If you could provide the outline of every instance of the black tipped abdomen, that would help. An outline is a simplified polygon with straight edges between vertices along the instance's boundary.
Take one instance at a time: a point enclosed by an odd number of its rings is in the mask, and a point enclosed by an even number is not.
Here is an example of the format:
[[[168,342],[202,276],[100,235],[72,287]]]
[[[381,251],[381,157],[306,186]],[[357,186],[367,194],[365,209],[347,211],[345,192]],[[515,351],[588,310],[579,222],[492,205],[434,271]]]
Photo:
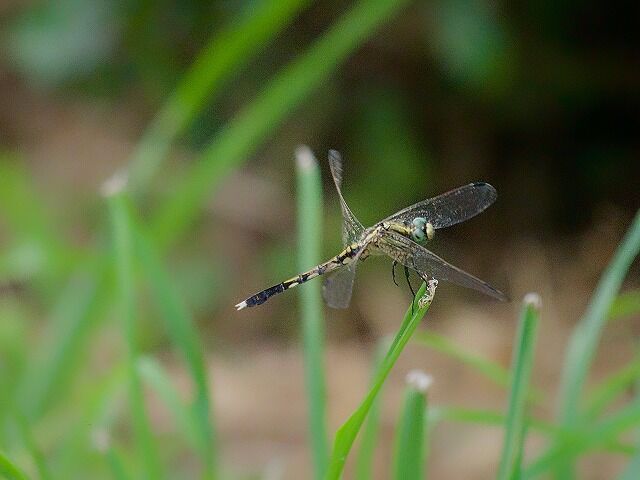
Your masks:
[[[245,300],[247,307],[251,307],[255,306],[260,305],[267,301],[270,297],[283,292],[285,288],[283,283],[273,286],[254,295]]]

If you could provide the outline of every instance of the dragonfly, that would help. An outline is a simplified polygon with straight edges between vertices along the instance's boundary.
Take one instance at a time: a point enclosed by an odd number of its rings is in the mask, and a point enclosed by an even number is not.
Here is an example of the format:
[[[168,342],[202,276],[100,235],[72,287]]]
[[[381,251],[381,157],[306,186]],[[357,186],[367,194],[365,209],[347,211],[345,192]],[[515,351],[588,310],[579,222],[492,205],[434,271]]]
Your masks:
[[[296,276],[256,293],[236,305],[237,310],[260,305],[272,297],[320,276],[324,276],[323,297],[328,306],[334,308],[347,308],[351,298],[357,265],[372,255],[386,255],[393,260],[393,274],[395,283],[395,267],[399,264],[403,266],[409,283],[409,271],[415,271],[425,283],[431,278],[446,281],[475,290],[501,301],[507,301],[506,295],[482,280],[452,265],[425,247],[435,238],[436,231],[466,221],[487,209],[497,199],[497,192],[490,184],[482,182],[471,183],[417,203],[401,210],[366,229],[352,212],[342,195],[342,180],[343,164],[341,156],[336,150],[330,150],[328,156],[330,169],[339,200],[343,217],[342,232],[344,249],[332,258]]]

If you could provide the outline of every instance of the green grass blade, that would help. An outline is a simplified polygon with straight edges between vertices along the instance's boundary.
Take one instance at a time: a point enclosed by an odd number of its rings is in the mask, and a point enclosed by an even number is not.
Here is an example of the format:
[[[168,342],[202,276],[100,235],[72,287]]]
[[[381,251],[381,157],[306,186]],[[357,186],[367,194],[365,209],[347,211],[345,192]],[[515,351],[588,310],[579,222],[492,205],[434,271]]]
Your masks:
[[[640,290],[635,289],[618,295],[611,305],[609,312],[609,320],[616,320],[630,316],[640,314]]]
[[[11,234],[16,235],[24,239],[37,242],[37,246],[45,252],[45,261],[52,261],[61,256],[63,243],[59,234],[51,223],[52,214],[46,208],[46,203],[36,195],[37,189],[34,185],[30,174],[18,159],[6,154],[0,154],[0,212]]]
[[[264,0],[248,9],[251,13],[246,17],[216,33],[200,53],[173,93],[156,116],[138,144],[128,169],[131,188],[137,192],[147,187],[153,175],[157,172],[173,141],[193,120],[215,94],[220,93],[222,88],[235,72],[245,65],[272,39],[308,4],[310,0]]]
[[[430,285],[427,293],[427,286],[423,284],[416,295],[414,308],[408,310],[402,324],[382,362],[381,366],[376,375],[371,389],[363,401],[350,417],[338,430],[335,437],[333,449],[326,478],[336,480],[340,478],[347,457],[358,433],[371,408],[372,404],[401,353],[430,307],[435,291],[435,284]]]
[[[415,334],[414,341],[422,345],[442,353],[463,363],[469,366],[498,385],[505,387],[509,384],[509,373],[505,368],[498,364],[474,354],[465,349],[459,347],[445,337],[436,333],[429,331],[422,331]]]
[[[117,480],[130,480],[133,478],[128,472],[124,462],[120,453],[115,447],[112,446],[107,448],[105,455],[108,464],[114,479]]]
[[[591,420],[597,417],[618,397],[626,392],[640,376],[640,354],[635,359],[613,374],[608,377],[592,391],[588,398],[584,414],[585,419]]]
[[[323,478],[328,460],[328,442],[326,422],[326,393],[324,363],[324,320],[322,314],[323,307],[319,282],[310,282],[299,287],[301,304],[304,360],[308,407],[310,441],[314,465],[314,478],[319,479]],[[322,229],[322,190],[320,170],[316,160],[309,148],[301,146],[297,149],[296,154],[298,203],[297,207],[298,217],[298,265],[300,271],[304,271],[320,262]]]
[[[373,478],[373,463],[375,456],[375,452],[380,424],[380,407],[382,399],[380,395],[378,395],[371,406],[362,435],[355,468],[356,469],[355,476],[356,480],[368,480]],[[385,356],[388,345],[388,341],[380,341],[376,349],[373,365],[372,382],[372,387],[375,380],[375,374],[379,369]]]
[[[216,437],[213,417],[211,413],[211,404],[207,371],[203,351],[195,325],[187,308],[182,302],[178,293],[161,261],[157,250],[143,231],[139,229],[137,233],[137,252],[140,265],[152,291],[155,302],[167,328],[168,335],[183,357],[195,386],[195,397],[191,408],[196,430],[198,434],[200,452],[204,465],[205,477],[216,477],[217,468],[216,449]]]
[[[429,410],[429,423],[436,424],[444,421],[464,423],[488,425],[503,425],[505,421],[505,415],[500,412],[486,410],[463,408],[465,407],[443,406],[432,406]]]
[[[604,327],[607,321],[609,312],[629,268],[634,259],[640,250],[640,211],[638,211],[629,229],[601,278],[583,317],[575,327],[570,339],[564,363],[562,378],[560,386],[559,420],[562,425],[570,427],[578,422],[582,411],[582,391]],[[565,480],[569,480],[575,477],[572,463],[558,463],[556,477]]]
[[[127,346],[127,362],[129,397],[134,438],[143,463],[145,472],[144,477],[150,479],[160,479],[164,477],[158,453],[145,409],[142,387],[136,366],[139,353],[136,324],[135,287],[133,259],[134,255],[134,229],[129,212],[127,201],[122,191],[121,179],[115,177],[109,182],[111,191],[106,193],[111,221],[115,260],[117,295],[117,300],[124,334]]]
[[[397,428],[395,450],[393,466],[393,477],[397,480],[419,480],[425,478],[425,470],[426,452],[425,448],[426,440],[425,436],[427,400],[426,392],[431,382],[431,377],[420,371],[412,371],[407,376],[408,386],[400,419]]]
[[[408,0],[363,0],[350,12],[308,52],[299,60],[281,72],[262,95],[239,115],[211,144],[196,167],[175,191],[174,200],[168,201],[155,219],[153,225],[156,232],[164,233],[164,244],[185,232],[178,225],[184,226],[222,178],[232,167],[236,166],[262,142],[274,126],[282,122],[288,113],[298,104],[318,85],[359,45],[382,23]],[[83,340],[100,316],[99,310],[110,304],[112,293],[108,285],[102,283],[107,276],[107,266],[98,260],[97,265],[83,265],[81,275],[86,271],[92,271],[90,281],[96,283],[95,287],[68,321],[70,334],[61,343],[57,342],[42,363],[43,369],[33,369],[38,373],[47,370],[50,374],[36,373],[38,384],[46,383],[47,387],[40,390],[37,395],[28,397],[35,406],[32,410],[39,414],[50,405],[48,390],[60,391],[79,363],[74,361],[85,344]],[[75,286],[73,279],[67,287],[71,291]]]
[[[151,387],[158,395],[173,416],[176,425],[182,432],[188,441],[194,446],[199,446],[199,439],[194,420],[189,410],[185,408],[181,399],[164,369],[153,357],[145,356],[138,359],[137,366],[141,379]]]
[[[19,467],[17,467],[0,449],[0,475],[8,480],[27,480],[28,478]]]
[[[512,374],[508,412],[505,424],[505,434],[499,470],[497,479],[506,480],[517,477],[521,467],[518,461],[520,457],[525,437],[526,423],[527,397],[534,358],[534,352],[539,318],[540,300],[538,294],[528,294],[525,298],[516,338],[516,346],[514,350],[511,370]]]
[[[485,410],[471,409],[453,406],[438,406],[429,408],[429,413],[428,424],[433,425],[444,421],[492,426],[500,426],[505,424],[506,420],[505,415],[500,412]],[[545,436],[551,440],[559,444],[566,441],[571,436],[566,432],[556,425],[533,418],[528,423],[528,427],[535,432]],[[601,450],[612,453],[631,455],[635,452],[634,447],[621,442],[614,438],[609,438],[597,447]],[[546,468],[550,468],[547,464]]]
[[[601,279],[584,316],[577,325],[571,337],[565,362],[561,385],[559,418],[564,425],[571,425],[577,421],[580,410],[582,389],[595,354],[598,343],[609,312],[628,269],[640,249],[640,210],[636,215],[634,221]]]
[[[237,69],[279,32],[308,1],[286,0],[265,3],[249,18],[229,28],[212,40],[208,47],[198,58],[143,138],[134,155],[131,168],[132,182],[137,191],[147,187],[146,183],[160,164],[159,158],[165,154],[171,141],[194,119],[198,107],[202,108],[207,97],[215,93],[224,83],[227,70]],[[39,416],[49,407],[59,391],[64,389],[75,368],[80,366],[79,358],[87,336],[111,302],[112,291],[108,279],[108,266],[102,258],[82,265],[65,288],[65,292],[81,292],[73,305],[65,304],[69,311],[60,315],[65,324],[60,339],[47,345],[41,361],[34,365],[33,371],[25,378],[24,397],[30,406],[25,412],[31,417]],[[40,231],[45,223],[35,221],[43,215],[22,215],[22,219],[31,219],[32,224],[29,228]],[[54,327],[51,332],[57,337],[59,329]],[[50,340],[53,335],[44,335]],[[198,408],[203,409],[203,405],[199,404]]]
[[[209,197],[212,189],[235,167],[245,160],[284,120],[289,113],[307,97],[360,45],[385,21],[405,4],[408,0],[360,0],[299,58],[280,71],[268,84],[263,92],[245,108],[219,133],[185,177],[175,186],[169,199],[160,207],[152,222],[152,230],[160,245],[165,245],[182,234]]]
[[[78,457],[82,454],[88,454],[93,455],[95,449],[101,447],[94,441],[88,444],[87,439],[106,438],[113,429],[113,425],[118,419],[119,409],[126,394],[127,366],[126,361],[121,360],[116,364],[111,366],[109,374],[103,378],[95,379],[92,386],[81,396],[77,403],[78,407],[75,412],[75,422],[70,432],[63,438],[55,455],[56,462],[55,471],[57,478],[72,478],[77,472]]]
[[[41,344],[29,365],[19,388],[18,398],[26,416],[31,419],[39,418],[58,399],[73,375],[73,370],[82,363],[81,353],[92,327],[103,315],[109,305],[109,295],[112,291],[111,281],[104,259],[100,258],[73,276],[60,294],[54,307]]]
[[[525,478],[533,478],[546,472],[551,469],[564,469],[565,465],[579,456],[596,450],[615,451],[622,453],[629,453],[627,446],[619,442],[618,437],[627,431],[640,425],[640,404],[632,403],[594,424],[581,424],[561,437],[548,450],[529,465],[525,472]]]
[[[428,331],[422,331],[415,334],[414,340],[418,343],[462,362],[501,387],[507,387],[509,382],[509,371],[497,363],[472,353],[465,349],[459,347],[444,336]],[[544,404],[544,394],[540,391],[532,387],[530,390],[530,395],[529,399],[535,403]]]
[[[32,433],[30,425],[24,415],[14,407],[12,411],[13,416],[17,424],[26,448],[33,460],[41,480],[48,480],[53,478],[47,465],[45,457]]]

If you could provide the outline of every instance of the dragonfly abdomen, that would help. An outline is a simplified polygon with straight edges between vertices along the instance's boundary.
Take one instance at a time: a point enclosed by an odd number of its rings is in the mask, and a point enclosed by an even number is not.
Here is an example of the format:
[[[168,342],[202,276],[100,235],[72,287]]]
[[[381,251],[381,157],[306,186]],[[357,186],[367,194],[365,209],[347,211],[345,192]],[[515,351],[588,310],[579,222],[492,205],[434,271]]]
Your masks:
[[[346,248],[339,254],[327,261],[305,272],[255,294],[236,305],[236,309],[239,310],[249,307],[260,305],[265,302],[270,298],[291,288],[295,287],[316,277],[333,271],[340,267],[349,263],[359,252],[359,248],[355,245]]]

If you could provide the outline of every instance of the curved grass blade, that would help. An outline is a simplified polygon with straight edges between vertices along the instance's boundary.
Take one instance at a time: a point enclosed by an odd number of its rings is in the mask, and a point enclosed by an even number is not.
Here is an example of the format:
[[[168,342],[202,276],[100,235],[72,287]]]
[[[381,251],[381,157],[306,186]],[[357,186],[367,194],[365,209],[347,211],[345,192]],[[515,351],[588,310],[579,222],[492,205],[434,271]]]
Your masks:
[[[28,478],[24,472],[18,467],[0,450],[0,474],[8,480],[27,480]]]
[[[118,414],[122,404],[122,400],[126,392],[127,369],[128,365],[122,360],[111,366],[109,374],[102,378],[96,378],[88,391],[84,391],[77,404],[80,408],[76,409],[75,423],[69,434],[64,437],[55,456],[56,462],[56,478],[73,478],[78,472],[78,458],[80,454],[93,454],[96,447],[100,447],[95,441],[88,444],[87,438],[104,438],[113,428],[118,419]]]
[[[157,394],[171,413],[177,427],[183,434],[189,443],[194,447],[200,447],[200,442],[195,419],[184,405],[165,370],[153,357],[147,356],[138,358],[137,367],[141,379],[151,387]]]
[[[135,286],[133,260],[134,256],[134,229],[129,212],[129,206],[122,190],[124,186],[122,179],[114,177],[105,188],[111,221],[111,225],[114,244],[114,250],[116,274],[117,298],[120,313],[123,323],[123,329],[127,346],[127,361],[129,396],[134,438],[144,465],[145,477],[153,480],[163,478],[160,460],[145,408],[142,388],[136,366],[139,353],[136,324],[135,299],[134,294]]]
[[[45,457],[34,436],[33,435],[30,425],[24,415],[14,406],[11,412],[17,424],[25,446],[32,458],[36,467],[41,480],[48,480],[53,478],[47,464]]]
[[[7,153],[0,153],[0,213],[5,223],[5,227],[11,235],[23,240],[32,245],[43,258],[39,261],[45,269],[54,270],[46,273],[54,273],[66,264],[71,263],[74,256],[71,250],[64,247],[64,243],[60,234],[52,223],[53,215],[49,211],[47,203],[37,196],[38,189],[23,162]]]
[[[590,420],[596,418],[619,396],[626,392],[640,376],[640,355],[637,355],[631,362],[615,373],[610,375],[590,393],[584,413],[584,418]]]
[[[136,239],[137,243],[137,254],[144,274],[150,286],[160,314],[164,320],[169,337],[183,356],[195,385],[195,398],[191,406],[191,413],[199,441],[198,443],[205,470],[205,477],[217,477],[216,437],[213,417],[211,413],[211,404],[207,371],[203,351],[193,319],[181,300],[172,283],[169,274],[163,266],[157,250],[142,229],[138,228]]]
[[[429,287],[423,283],[416,296],[414,301],[418,308],[410,308],[405,315],[403,322],[382,362],[373,382],[373,386],[363,401],[346,422],[340,427],[336,433],[328,471],[325,478],[336,480],[340,478],[345,463],[356,437],[388,375],[414,332],[428,310],[433,299],[437,282],[430,281]]]
[[[287,116],[292,110],[306,98],[359,46],[386,20],[405,4],[408,0],[361,0],[347,12],[318,40],[303,55],[280,71],[268,84],[261,94],[248,105],[217,135],[185,177],[174,188],[171,196],[159,209],[152,222],[152,231],[161,246],[169,243],[182,234],[209,197],[212,189],[219,184],[223,177],[250,155]]]
[[[609,312],[609,320],[616,320],[630,316],[640,314],[640,290],[635,289],[618,295],[611,305]]]
[[[326,420],[326,390],[324,364],[324,322],[322,311],[321,285],[317,282],[310,282],[300,287],[300,294],[304,360],[308,407],[309,433],[314,465],[314,478],[320,479],[324,476],[329,454]],[[296,150],[298,233],[298,263],[300,272],[320,262],[322,229],[322,191],[320,170],[313,154],[307,146],[301,146]]]
[[[153,175],[157,172],[173,141],[192,121],[214,95],[218,93],[235,72],[245,65],[294,18],[296,14],[309,4],[309,0],[264,0],[246,10],[252,11],[250,15],[216,33],[199,54],[174,91],[158,113],[138,144],[128,168],[131,187],[136,193],[147,188]]]
[[[355,478],[358,480],[370,480],[373,476],[373,463],[375,450],[380,424],[380,406],[382,398],[379,395],[374,401],[370,409],[360,443],[360,447],[356,461],[356,467]],[[376,348],[373,365],[372,382],[375,380],[375,373],[379,370],[387,348],[388,341],[381,341]]]
[[[440,406],[429,408],[429,414],[428,423],[433,426],[439,422],[453,422],[474,424],[492,426],[499,426],[504,425],[506,421],[506,417],[503,413],[494,411],[463,408],[464,407]],[[527,423],[530,429],[559,443],[570,437],[570,434],[553,424],[533,418]],[[635,448],[626,443],[621,442],[615,439],[608,439],[597,447],[603,451],[620,454],[630,455],[635,452]]]
[[[81,364],[81,351],[94,324],[100,320],[110,303],[108,298],[112,293],[112,281],[107,266],[106,257],[101,257],[86,266],[72,277],[58,297],[43,335],[44,342],[38,348],[39,353],[35,354],[24,375],[18,389],[18,400],[23,407],[27,418],[34,419],[40,417],[59,398],[72,374],[74,368]]]
[[[393,466],[393,477],[397,480],[419,480],[424,478],[426,455],[426,435],[427,401],[426,392],[431,382],[431,377],[420,371],[412,371],[407,376],[408,387],[405,396],[401,417],[397,428],[395,452]]]
[[[560,392],[559,422],[566,427],[574,426],[578,422],[582,407],[581,397],[583,388],[611,307],[630,266],[640,250],[640,211],[638,211],[629,229],[601,278],[583,317],[576,326],[570,339],[564,364]],[[568,480],[575,476],[572,464],[559,464],[556,473],[556,477]]]
[[[498,385],[502,387],[507,387],[509,382],[509,371],[497,363],[470,352],[458,346],[446,337],[430,331],[422,331],[415,334],[414,339],[417,343],[442,353],[467,365]],[[537,404],[544,404],[544,394],[532,386],[530,390],[530,395],[529,400]]]
[[[182,183],[174,201],[168,201],[153,223],[154,231],[165,232],[160,245],[165,246],[185,232],[183,228],[172,229],[180,224],[184,227],[227,172],[238,165],[265,140],[274,125],[281,123],[289,112],[297,105],[351,53],[370,36],[375,29],[404,4],[408,0],[363,0],[345,16],[307,52],[296,62],[281,71],[265,92],[253,102],[226,128],[217,136],[203,155],[202,159]],[[51,390],[61,391],[75,368],[79,368],[79,353],[86,344],[85,337],[111,302],[113,293],[108,277],[108,263],[101,257],[80,267],[80,277],[86,274],[90,276],[91,289],[76,307],[73,315],[64,315],[68,325],[62,342],[56,342],[52,352],[46,354],[40,368],[34,368],[34,375],[28,377],[27,382],[37,384],[37,395],[24,395],[34,406],[26,412],[31,416],[39,415],[50,406]],[[75,287],[76,275],[66,287],[72,292]],[[138,190],[146,188],[143,181],[138,181]],[[186,192],[186,198],[180,199],[176,198]],[[143,172],[138,178],[147,177]]]
[[[130,475],[126,468],[125,463],[119,451],[114,447],[112,446],[107,449],[105,453],[106,459],[114,479],[117,480],[130,480],[135,477]]]
[[[151,177],[161,164],[162,157],[180,132],[184,130],[206,104],[205,100],[215,94],[229,74],[238,69],[257,53],[260,47],[272,39],[307,4],[308,0],[266,1],[248,18],[216,35],[198,57],[152,124],[145,133],[134,154],[129,169],[132,186],[138,194],[147,188]],[[69,292],[73,298],[73,303],[64,303],[54,309],[54,317],[62,319],[62,328],[52,327],[53,335],[42,335],[47,339],[60,337],[60,340],[44,346],[43,361],[33,365],[24,382],[25,413],[30,417],[38,417],[48,408],[71,376],[72,368],[78,368],[81,350],[93,325],[97,323],[110,303],[113,292],[108,273],[108,265],[104,258],[100,257],[82,264],[66,286],[64,292]],[[47,238],[54,234],[43,227],[44,223],[34,220],[41,218],[41,213],[23,217],[32,219],[29,230],[47,233]],[[104,245],[100,245],[95,250],[100,251]]]
[[[582,389],[607,317],[618,291],[630,265],[640,250],[640,212],[639,210],[625,237],[622,241],[611,262],[603,274],[585,314],[576,327],[571,337],[565,362],[561,385],[560,406],[560,419],[565,426],[577,422]]]
[[[474,354],[465,349],[459,347],[444,336],[438,334],[431,331],[422,331],[415,334],[414,341],[420,344],[433,349],[459,361],[469,366],[500,386],[507,387],[509,380],[509,373],[505,368],[498,364]]]
[[[512,374],[508,411],[505,426],[505,434],[499,470],[497,478],[503,480],[518,478],[521,467],[520,463],[527,425],[527,397],[534,358],[534,350],[537,332],[537,327],[539,319],[540,299],[537,294],[528,294],[525,298],[516,338],[516,346],[514,350],[511,370]]]
[[[572,462],[579,456],[594,451],[602,450],[609,451],[616,451],[620,453],[633,454],[635,449],[619,442],[619,436],[630,429],[640,425],[640,404],[633,403],[592,425],[583,425],[576,427],[572,430],[566,430],[567,434],[560,437],[547,451],[528,466],[524,473],[524,478],[534,478],[552,469],[563,468],[568,462]]]

